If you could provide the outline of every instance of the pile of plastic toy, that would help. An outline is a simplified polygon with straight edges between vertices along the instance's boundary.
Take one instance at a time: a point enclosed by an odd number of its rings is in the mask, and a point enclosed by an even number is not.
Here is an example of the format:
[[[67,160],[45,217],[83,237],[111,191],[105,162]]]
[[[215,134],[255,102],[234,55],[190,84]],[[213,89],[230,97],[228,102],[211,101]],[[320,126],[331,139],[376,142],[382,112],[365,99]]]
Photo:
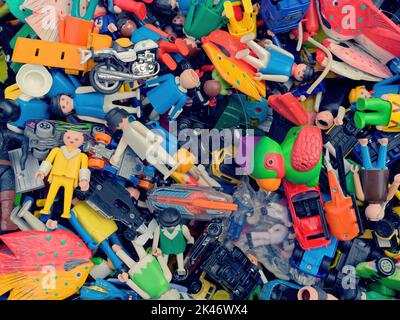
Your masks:
[[[400,1],[338,0],[0,0],[0,299],[62,299],[129,300],[151,299],[264,300],[336,300],[395,299],[400,297],[400,79]]]

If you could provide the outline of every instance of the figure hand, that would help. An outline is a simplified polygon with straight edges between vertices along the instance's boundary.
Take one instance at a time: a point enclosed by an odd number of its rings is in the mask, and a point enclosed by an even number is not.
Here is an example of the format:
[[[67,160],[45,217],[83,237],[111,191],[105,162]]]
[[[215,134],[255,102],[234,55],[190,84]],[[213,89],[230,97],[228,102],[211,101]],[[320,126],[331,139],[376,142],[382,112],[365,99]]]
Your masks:
[[[82,191],[87,191],[89,188],[89,181],[87,180],[82,180],[79,182],[79,186]]]
[[[263,74],[259,72],[258,71],[255,75],[254,79],[258,81],[262,81],[263,79]]]
[[[335,118],[334,120],[334,124],[337,126],[343,125],[343,119],[339,118]]]
[[[128,273],[124,272],[118,275],[118,280],[124,283],[125,283],[129,280],[129,276]]]
[[[115,13],[118,14],[119,14],[123,11],[122,10],[120,7],[116,6],[113,7]]]
[[[112,250],[115,252],[119,251],[120,249],[121,251],[121,247],[119,245],[115,244],[112,246]]]
[[[358,140],[361,146],[367,146],[368,144],[368,139],[364,138],[362,139],[360,139]]]
[[[387,94],[385,94],[381,96],[381,99],[387,101],[389,100],[389,95]]]
[[[112,33],[116,32],[118,30],[117,27],[114,23],[110,23],[108,26],[108,30]]]
[[[55,230],[57,228],[58,224],[59,223],[55,220],[49,219],[46,223],[46,227],[50,230]]]
[[[394,183],[399,184],[400,184],[400,174],[396,174],[394,177]]]
[[[45,173],[42,171],[37,171],[35,175],[35,178],[38,179],[43,180],[45,177]]]
[[[354,165],[351,165],[350,169],[353,174],[358,174],[359,170],[359,167]]]
[[[154,255],[152,256],[158,257],[162,255],[161,249],[159,248],[158,248],[154,250],[152,254]]]
[[[110,160],[110,163],[114,166],[118,166],[120,161],[120,157],[113,156]]]

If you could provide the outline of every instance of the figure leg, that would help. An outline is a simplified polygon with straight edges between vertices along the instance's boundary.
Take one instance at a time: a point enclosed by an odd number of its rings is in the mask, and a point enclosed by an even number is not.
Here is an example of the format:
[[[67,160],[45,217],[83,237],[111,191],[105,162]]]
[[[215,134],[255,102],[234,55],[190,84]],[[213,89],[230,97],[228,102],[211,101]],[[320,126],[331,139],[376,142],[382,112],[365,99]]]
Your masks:
[[[384,170],[386,168],[387,152],[387,145],[380,145],[378,153],[378,158],[376,166],[376,169]]]
[[[52,182],[51,182],[49,190],[46,198],[44,207],[43,208],[40,212],[42,214],[49,215],[50,213],[51,206],[52,206],[59,189],[61,186],[61,181],[63,181],[59,179],[62,177],[53,176]]]
[[[169,256],[170,255],[165,255],[164,253],[163,257],[166,264],[168,264]]]
[[[184,264],[183,253],[180,253],[176,255],[178,267],[177,271],[179,272],[177,273],[186,273],[184,266]]]
[[[367,170],[371,170],[374,169],[371,161],[370,154],[368,146],[361,146],[362,163],[364,168]]]
[[[71,216],[70,213],[74,189],[74,179],[70,178],[64,178],[64,184],[63,182],[64,190],[64,199],[63,214],[60,216],[63,218],[67,218],[68,220]]]

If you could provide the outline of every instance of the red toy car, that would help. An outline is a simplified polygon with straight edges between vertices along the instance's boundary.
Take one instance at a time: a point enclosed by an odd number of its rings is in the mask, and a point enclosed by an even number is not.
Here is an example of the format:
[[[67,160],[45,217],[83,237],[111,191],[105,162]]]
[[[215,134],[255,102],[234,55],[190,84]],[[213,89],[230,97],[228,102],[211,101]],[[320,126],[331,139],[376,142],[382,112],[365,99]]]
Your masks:
[[[324,246],[328,246],[331,240],[327,225],[323,208],[324,206],[321,194],[318,185],[315,187],[308,187],[305,185],[294,184],[284,180],[283,185],[288,202],[296,237],[302,249],[307,250]]]

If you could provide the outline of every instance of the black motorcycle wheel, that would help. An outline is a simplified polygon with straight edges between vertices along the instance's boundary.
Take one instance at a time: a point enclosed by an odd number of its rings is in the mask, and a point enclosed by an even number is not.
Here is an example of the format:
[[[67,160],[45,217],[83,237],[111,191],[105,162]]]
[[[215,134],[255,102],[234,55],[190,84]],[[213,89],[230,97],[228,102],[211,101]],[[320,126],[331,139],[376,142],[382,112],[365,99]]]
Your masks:
[[[106,80],[100,79],[98,75],[103,71],[109,70],[118,71],[117,67],[116,67],[112,64],[103,62],[98,64],[91,70],[90,75],[90,82],[94,89],[98,92],[105,94],[112,94],[118,92],[121,87],[124,81]]]

